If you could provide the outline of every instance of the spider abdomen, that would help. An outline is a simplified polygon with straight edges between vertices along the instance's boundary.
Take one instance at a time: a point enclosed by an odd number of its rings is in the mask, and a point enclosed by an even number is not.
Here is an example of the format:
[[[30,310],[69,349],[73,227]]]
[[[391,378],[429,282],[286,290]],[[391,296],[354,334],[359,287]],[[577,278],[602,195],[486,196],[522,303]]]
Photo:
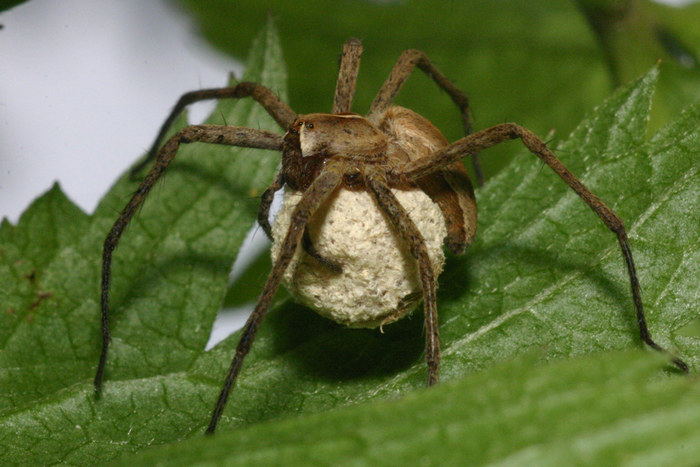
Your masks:
[[[299,248],[285,273],[283,281],[290,292],[302,303],[328,318],[351,327],[375,327],[395,321],[413,310],[422,297],[417,263],[402,239],[379,209],[370,194],[363,190],[349,190],[340,188],[314,215],[307,227],[315,248],[321,256],[342,265],[343,273],[336,273]],[[442,246],[447,232],[439,206],[420,189],[403,190],[393,189],[394,193],[424,237],[436,278],[442,270],[445,258]],[[276,259],[281,241],[288,229],[292,211],[301,198],[301,192],[286,188],[283,207],[278,214],[273,227],[272,258]]]
[[[473,188],[465,167],[461,161],[456,161],[444,169],[419,180],[418,185],[439,205],[446,222],[447,230],[446,244],[451,251],[457,254],[462,254],[475,238],[477,222],[477,208]],[[390,155],[400,163],[405,163],[429,156],[438,150],[448,146],[448,141],[442,134],[429,120],[412,110],[398,106],[391,106],[377,125],[390,139]]]

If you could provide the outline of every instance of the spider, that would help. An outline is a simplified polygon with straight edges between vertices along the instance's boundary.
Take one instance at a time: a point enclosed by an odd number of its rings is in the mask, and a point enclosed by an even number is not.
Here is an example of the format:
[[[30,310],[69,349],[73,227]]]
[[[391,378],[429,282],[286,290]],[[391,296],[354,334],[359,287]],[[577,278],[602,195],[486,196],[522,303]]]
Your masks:
[[[470,155],[475,161],[477,153],[507,140],[520,139],[527,149],[549,166],[598,216],[617,237],[630,280],[632,296],[642,341],[657,351],[665,352],[651,337],[646,324],[638,281],[626,231],[620,218],[570,172],[538,136],[515,123],[504,123],[472,134],[468,97],[448,81],[421,50],[405,50],[398,60],[364,116],[351,112],[362,49],[360,41],[352,38],[343,45],[332,112],[298,115],[267,87],[246,81],[229,87],[194,91],[182,96],[163,125],[145,161],[134,168],[135,173],[150,162],[156,161],[109,231],[104,244],[101,282],[102,349],[94,381],[95,392],[100,393],[110,337],[108,317],[112,254],[122,234],[158,179],[163,175],[183,143],[199,142],[282,151],[282,163],[278,174],[261,198],[257,220],[268,237],[273,238],[274,263],[251,316],[247,321],[206,432],[213,433],[258,330],[280,283],[285,281],[293,294],[301,297],[317,308],[327,307],[322,313],[348,326],[380,327],[409,313],[422,298],[424,309],[425,354],[428,386],[438,382],[440,353],[435,280],[442,267],[442,242],[454,253],[462,254],[475,236],[477,212],[473,188],[461,159]],[[409,268],[416,279],[389,304],[355,315],[330,302],[329,293],[323,286],[310,293],[303,284],[315,278],[344,281],[353,260],[319,247],[325,240],[315,231],[334,206],[345,194],[360,196],[358,203],[386,220],[388,231],[408,253]],[[160,147],[168,128],[187,105],[201,100],[253,97],[287,133],[283,135],[251,128],[213,125],[191,125],[179,131]],[[445,91],[460,110],[466,136],[451,144],[427,119],[408,109],[393,105],[394,98],[417,67]],[[295,197],[284,222],[277,220],[274,231],[268,219],[274,193],[283,188]],[[394,283],[382,283],[382,269],[374,272],[380,283],[368,282],[360,286],[361,298],[374,294],[391,295]],[[417,226],[415,212],[425,210],[441,224],[431,232]],[[407,208],[402,203],[403,192],[416,192],[429,200]],[[672,357],[673,364],[686,373],[689,367],[681,359]],[[359,299],[350,308],[362,306]],[[372,250],[360,254],[374,256]],[[379,258],[380,264],[392,260]]]

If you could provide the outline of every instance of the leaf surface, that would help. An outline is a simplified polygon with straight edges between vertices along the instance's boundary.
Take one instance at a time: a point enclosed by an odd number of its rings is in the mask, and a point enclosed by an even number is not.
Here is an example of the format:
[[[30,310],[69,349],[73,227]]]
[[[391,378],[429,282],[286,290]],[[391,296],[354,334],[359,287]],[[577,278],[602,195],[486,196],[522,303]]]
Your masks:
[[[213,440],[205,438],[191,439],[175,447],[165,446],[121,459],[118,465],[152,465],[156,463],[199,465],[391,465],[412,464],[419,460],[424,465],[545,465],[693,465],[700,454],[700,387],[696,381],[680,378],[654,380],[659,367],[655,359],[636,352],[603,354],[561,361],[545,366],[537,366],[534,358],[519,358],[478,373],[428,389],[420,389],[394,401],[378,401],[358,406],[331,410],[322,414],[303,415],[220,434]]]
[[[212,323],[225,294],[230,264],[255,216],[256,198],[271,180],[280,158],[275,153],[195,145],[183,149],[163,182],[158,185],[115,253],[112,292],[113,339],[103,396],[96,401],[91,385],[99,350],[99,267],[103,237],[137,185],[124,175],[90,217],[80,211],[56,187],[35,202],[15,226],[3,221],[0,235],[0,464],[96,464],[130,453],[146,453],[125,463],[165,461],[194,463],[204,450],[231,451],[231,443],[251,449],[240,459],[270,463],[286,452],[301,457],[338,450],[338,463],[359,451],[370,462],[383,449],[400,459],[414,459],[434,453],[447,439],[463,448],[447,452],[456,458],[513,462],[535,458],[554,464],[575,449],[584,458],[588,444],[616,459],[630,452],[664,460],[696,450],[697,440],[688,428],[698,421],[695,379],[659,375],[656,355],[616,355],[609,350],[641,347],[624,266],[614,237],[595,216],[549,169],[518,147],[515,161],[476,194],[480,203],[479,238],[464,257],[450,257],[439,290],[443,386],[426,392],[421,312],[379,331],[345,329],[288,300],[278,305],[265,320],[219,426],[220,437],[201,437],[238,339],[236,334],[209,352],[203,351]],[[610,98],[586,119],[557,150],[564,163],[619,214],[628,227],[652,334],[659,343],[680,355],[697,372],[700,352],[697,303],[699,199],[697,146],[700,141],[700,105],[694,105],[647,141],[645,134],[657,72],[655,68]],[[262,82],[285,95],[283,63],[275,28],[267,28],[252,47],[246,79]],[[273,130],[274,124],[256,104],[246,101],[221,103],[211,120]],[[592,423],[553,440],[549,420],[589,414]],[[613,388],[622,396],[642,385],[653,397],[634,397],[622,408]],[[471,441],[461,433],[471,433],[481,410],[488,414],[483,434]],[[325,422],[330,424],[319,435],[323,447],[297,441]],[[637,414],[652,444],[638,444],[631,413]],[[387,441],[372,448],[362,436],[349,433],[355,425],[368,427],[369,437]],[[446,402],[436,416],[414,409],[422,404],[435,408]],[[424,433],[419,444],[406,432]],[[550,451],[541,443],[563,441]],[[149,455],[145,447],[164,445]],[[685,439],[690,450],[677,453]],[[648,382],[652,372],[661,382]]]

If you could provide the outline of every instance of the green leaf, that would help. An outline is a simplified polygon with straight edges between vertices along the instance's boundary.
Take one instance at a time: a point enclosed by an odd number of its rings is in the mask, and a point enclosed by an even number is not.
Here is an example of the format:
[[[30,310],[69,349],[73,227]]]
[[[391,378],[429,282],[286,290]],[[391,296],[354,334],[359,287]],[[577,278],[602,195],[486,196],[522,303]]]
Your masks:
[[[99,287],[101,247],[108,229],[138,185],[125,174],[103,199],[92,217],[84,214],[65,197],[57,186],[32,204],[15,227],[5,221],[0,232],[0,332],[2,347],[0,362],[1,463],[49,463],[57,460],[79,463],[108,459],[117,453],[181,437],[193,429],[189,423],[179,423],[189,410],[205,414],[210,404],[195,397],[185,412],[174,413],[164,391],[180,398],[205,383],[188,380],[188,373],[201,355],[226,289],[229,270],[245,235],[255,220],[257,199],[273,177],[279,161],[279,153],[192,144],[181,149],[173,166],[130,226],[114,256],[111,303],[113,338],[110,350],[103,396],[98,402],[88,384],[95,370],[99,339]],[[262,82],[285,97],[285,73],[275,29],[269,28],[253,45],[245,79]],[[220,103],[209,122],[279,130],[273,120],[251,100]],[[132,426],[158,426],[177,429],[130,430]],[[210,384],[214,387],[220,378],[214,376]],[[175,417],[158,418],[161,412]]]
[[[99,270],[103,237],[136,186],[125,174],[90,217],[81,212],[56,187],[33,204],[15,227],[4,221],[0,235],[0,464],[99,463],[133,452],[175,463],[191,463],[206,450],[234,452],[232,444],[249,447],[263,463],[287,452],[301,460],[338,449],[337,462],[359,451],[369,463],[383,452],[413,461],[441,450],[447,440],[456,459],[557,462],[575,450],[585,463],[588,446],[605,458],[620,459],[644,446],[650,459],[694,459],[698,442],[691,428],[697,419],[697,387],[675,375],[649,383],[658,363],[655,354],[617,356],[609,350],[641,347],[625,270],[614,236],[554,174],[513,142],[518,157],[476,195],[480,203],[479,238],[464,257],[451,257],[440,280],[439,301],[442,348],[442,387],[426,392],[421,311],[380,331],[345,329],[288,300],[278,305],[265,320],[213,439],[202,436],[239,335],[234,335],[208,353],[203,351],[214,318],[226,292],[228,271],[242,239],[255,218],[256,198],[271,180],[280,157],[273,153],[196,145],[186,146],[126,233],[114,258],[112,294],[112,341],[103,395],[96,401],[91,385],[99,351]],[[652,334],[660,344],[683,357],[695,371],[700,363],[700,339],[692,330],[697,323],[698,229],[700,218],[697,147],[700,142],[700,104],[692,107],[646,142],[644,136],[658,70],[654,69],[607,100],[557,150],[564,163],[619,214],[628,227]],[[285,95],[282,59],[275,29],[268,27],[252,47],[246,79],[262,82]],[[211,121],[273,129],[274,123],[258,105],[246,100],[221,103]],[[356,425],[376,429],[368,438],[348,434]],[[560,421],[588,416],[580,430]],[[150,457],[125,459],[125,463],[152,462]],[[482,413],[487,414],[483,432],[476,431]],[[365,439],[387,440],[371,447]],[[639,416],[642,429],[627,420]],[[165,445],[149,455],[146,447]],[[570,356],[599,355],[570,361]],[[307,440],[323,439],[321,448]],[[524,352],[534,356],[513,361]],[[435,411],[415,410],[424,404]]]
[[[28,1],[26,0],[4,0],[4,1],[0,6],[0,11],[3,11],[8,10]]]
[[[538,366],[533,358],[520,358],[430,389],[419,389],[398,400],[382,401],[259,424],[243,429],[222,433],[213,440],[203,437],[189,440],[177,446],[165,446],[121,459],[118,465],[148,465],[168,463],[186,465],[412,465],[419,459],[422,465],[624,465],[692,465],[700,455],[700,387],[697,382],[682,378],[654,380],[660,366],[655,359],[636,352],[603,354]]]

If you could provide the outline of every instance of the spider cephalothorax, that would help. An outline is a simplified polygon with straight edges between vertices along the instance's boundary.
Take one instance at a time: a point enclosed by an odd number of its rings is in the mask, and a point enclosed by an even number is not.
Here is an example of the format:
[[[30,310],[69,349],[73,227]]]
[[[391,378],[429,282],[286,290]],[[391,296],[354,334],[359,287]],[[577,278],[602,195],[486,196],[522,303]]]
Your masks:
[[[282,168],[261,198],[257,221],[273,241],[273,267],[254,309],[245,326],[207,431],[213,432],[245,358],[280,283],[284,281],[293,294],[320,313],[346,325],[358,327],[380,326],[405,316],[422,298],[424,309],[428,385],[438,381],[440,353],[435,285],[444,260],[442,243],[459,255],[471,243],[476,231],[476,205],[472,186],[461,160],[502,142],[516,138],[555,172],[591,208],[618,239],[630,279],[633,301],[642,340],[655,350],[664,350],[653,341],[646,326],[639,285],[625,229],[620,218],[568,171],[541,139],[521,126],[507,122],[472,134],[467,96],[445,78],[422,52],[408,49],[401,56],[364,117],[351,112],[362,47],[359,41],[351,38],[343,48],[332,113],[297,115],[268,88],[254,83],[241,83],[231,87],[197,91],[183,95],[162,127],[146,160],[156,162],[109,232],[104,243],[101,296],[103,346],[94,383],[97,392],[101,388],[110,335],[108,319],[112,253],[127,225],[175,156],[181,143],[202,142],[282,151]],[[251,97],[264,107],[286,133],[282,135],[252,128],[194,124],[179,131],[160,148],[160,143],[171,123],[189,103],[206,99]],[[451,145],[428,120],[409,109],[391,105],[404,82],[416,67],[426,73],[459,107],[466,136]],[[286,200],[273,229],[268,219],[273,194],[284,187]],[[687,372],[687,364],[675,357],[672,363]]]
[[[359,166],[365,163],[372,164],[387,163],[388,138],[365,118],[355,114],[319,114],[298,115],[285,135],[282,157],[282,172],[286,184],[296,190],[306,190],[318,175],[328,160],[332,158],[341,158],[351,164]],[[345,185],[351,185],[354,180],[351,176]]]
[[[425,242],[434,276],[438,276],[442,270],[444,258],[442,247],[446,234],[446,222],[436,201],[454,193],[449,185],[444,184],[442,193],[434,189],[430,195],[413,183],[402,181],[398,175],[403,164],[432,152],[429,148],[444,147],[447,143],[437,129],[429,125],[433,132],[418,132],[415,125],[404,127],[392,120],[394,115],[411,116],[419,120],[425,120],[413,112],[396,107],[383,118],[381,129],[402,129],[386,134],[364,117],[353,114],[315,114],[299,116],[286,133],[282,159],[282,176],[285,183],[285,200],[272,231],[273,241],[272,256],[276,257],[291,222],[292,213],[307,189],[330,159],[343,167],[343,183],[318,210],[306,225],[308,239],[306,249],[312,251],[311,256],[299,249],[284,275],[284,284],[300,301],[328,318],[352,327],[374,327],[395,321],[413,309],[421,297],[421,287],[417,265],[401,238],[378,208],[368,191],[366,176],[368,172],[383,178],[392,192],[406,210]],[[451,209],[449,202],[444,202],[445,209]],[[472,195],[471,184],[465,191]]]

